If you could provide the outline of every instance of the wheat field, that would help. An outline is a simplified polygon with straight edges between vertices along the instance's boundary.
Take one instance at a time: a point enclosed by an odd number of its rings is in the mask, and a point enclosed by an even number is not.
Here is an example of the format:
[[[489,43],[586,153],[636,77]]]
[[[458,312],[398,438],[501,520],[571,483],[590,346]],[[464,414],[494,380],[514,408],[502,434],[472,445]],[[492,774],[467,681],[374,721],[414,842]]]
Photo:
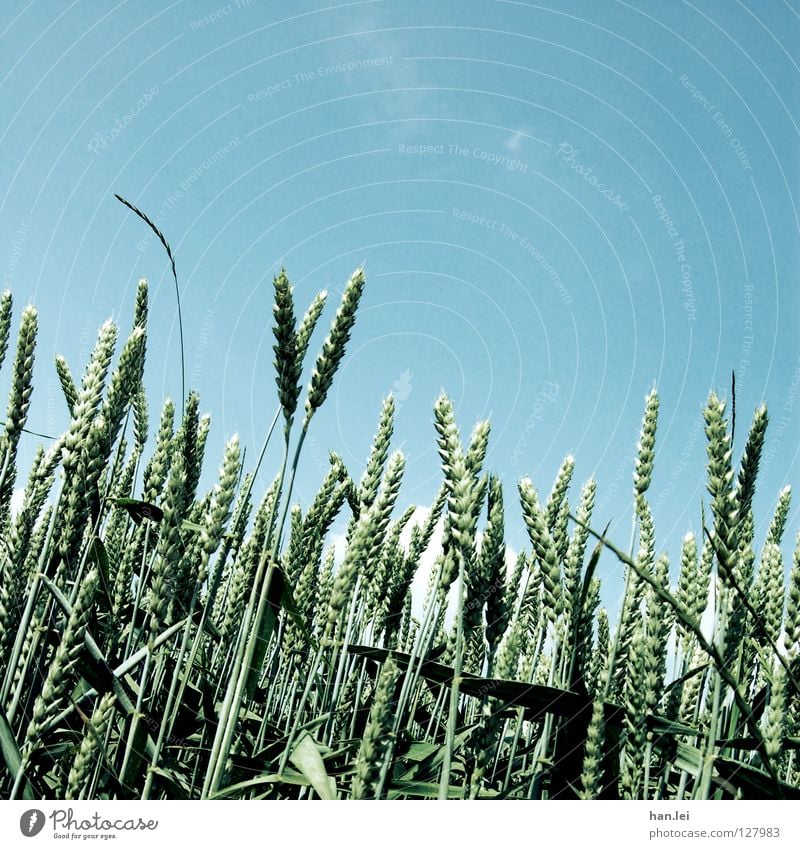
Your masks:
[[[323,291],[300,317],[285,272],[274,279],[273,321],[276,409],[258,464],[246,465],[236,436],[228,440],[216,482],[206,493],[200,487],[206,445],[215,433],[192,390],[178,406],[167,400],[152,421],[143,384],[148,306],[147,283],[140,281],[130,331],[106,321],[80,378],[60,356],[54,365],[70,417],[68,430],[37,451],[30,469],[19,469],[18,453],[31,399],[38,318],[31,306],[19,318],[9,400],[0,442],[0,790],[4,799],[628,799],[797,798],[800,794],[800,660],[800,541],[789,565],[782,552],[790,503],[789,487],[778,495],[764,543],[757,552],[752,504],[769,415],[759,407],[736,459],[726,405],[713,393],[704,407],[708,497],[696,528],[670,556],[660,550],[647,495],[655,458],[659,400],[655,389],[647,396],[632,476],[634,534],[627,549],[593,524],[596,481],[574,485],[574,458],[566,457],[547,495],[526,477],[513,488],[484,467],[491,423],[482,420],[464,439],[449,399],[442,395],[433,408],[431,433],[441,460],[441,488],[424,521],[399,497],[406,458],[392,449],[395,402],[385,399],[363,475],[356,480],[336,453],[306,512],[291,500],[305,441],[345,355],[366,281],[359,268],[351,275],[316,359],[307,350],[327,302]],[[624,565],[624,600],[613,618],[601,605],[600,558]],[[504,500],[519,499],[530,545],[508,562]],[[279,445],[283,459],[266,493],[253,491],[267,447]],[[13,321],[11,293],[0,299],[0,364],[8,351]],[[434,562],[422,607],[412,606],[412,585],[425,556]],[[345,553],[335,555],[330,528],[347,522]],[[22,503],[12,511],[12,495],[24,486]]]

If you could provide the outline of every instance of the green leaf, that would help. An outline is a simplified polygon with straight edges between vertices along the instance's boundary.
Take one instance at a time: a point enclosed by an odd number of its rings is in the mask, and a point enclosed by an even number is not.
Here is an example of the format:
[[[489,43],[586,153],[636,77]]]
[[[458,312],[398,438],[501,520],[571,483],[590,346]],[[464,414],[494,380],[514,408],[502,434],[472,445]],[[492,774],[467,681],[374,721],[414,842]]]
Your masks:
[[[285,784],[299,786],[310,786],[311,782],[306,776],[291,770],[286,770],[281,774],[264,774],[248,780],[224,787],[209,798],[217,799],[243,796],[247,791],[266,786]]]
[[[770,799],[782,797],[786,799],[800,799],[800,789],[779,781],[777,788],[770,775],[747,764],[727,757],[717,756],[714,759],[714,771],[711,781],[729,792],[740,789],[746,799]],[[702,772],[703,755],[698,748],[678,742],[673,763],[676,769],[686,771],[695,776],[699,776]],[[776,788],[780,795],[776,794]]]
[[[690,670],[685,674],[669,683],[665,688],[665,692],[668,692],[674,688],[684,683],[696,675],[702,672],[710,666],[710,663],[706,662]]]
[[[291,618],[295,625],[306,640],[311,649],[315,651],[318,647],[318,643],[316,639],[309,631],[301,615],[288,582],[284,581],[281,594],[280,605]]]
[[[421,742],[413,742],[408,748],[408,750],[403,752],[399,757],[405,760],[420,762],[434,754],[440,750],[441,746],[429,743]]]
[[[147,764],[145,757],[148,736],[148,726],[143,715],[134,713],[129,718],[129,725],[126,734],[126,739],[131,747],[131,756],[127,762],[125,770],[120,773],[120,780],[122,784],[131,787],[136,787],[139,779],[144,775]]]
[[[440,768],[444,760],[445,749],[444,745],[431,745],[427,754],[423,754],[423,748],[428,744],[411,744],[420,747],[415,753],[422,756],[417,762],[412,764],[406,771],[399,776],[399,780],[407,780],[433,777]],[[476,726],[470,725],[455,736],[453,743],[453,753],[458,752],[463,744],[470,738]]]
[[[438,799],[440,786],[438,782],[409,781],[395,780],[387,792],[387,799],[396,799],[402,796],[408,796],[418,798]],[[449,785],[447,791],[447,799],[465,799],[465,787]],[[481,790],[481,797],[486,798],[497,796],[497,791]]]
[[[483,677],[464,672],[461,677],[459,690],[464,694],[479,698],[489,695],[501,702],[503,708],[514,706],[525,708],[525,720],[537,721],[549,713],[558,716],[573,716],[585,709],[590,702],[587,696],[553,687]],[[400,667],[408,666],[410,656],[406,653],[352,644],[348,649],[351,653],[382,663],[391,655]],[[418,672],[426,680],[440,684],[449,685],[454,673],[452,667],[426,659]],[[621,709],[614,705],[606,704],[606,720],[621,728],[623,719]]]
[[[256,624],[257,630],[254,636],[256,640],[252,664],[249,669],[246,685],[247,702],[252,699],[259,681],[270,640],[276,628],[282,600],[285,581],[284,574],[279,566],[275,565],[268,572],[265,580],[269,580],[269,585],[267,589],[267,602],[261,622]]]
[[[793,799],[800,799],[800,789],[780,781],[777,787],[769,775],[743,762],[723,757],[716,757],[715,762],[715,767],[719,777],[715,776],[711,779],[721,784],[724,781],[744,791],[744,799],[772,799],[776,798]]]
[[[89,551],[91,557],[97,566],[100,578],[100,582],[108,607],[109,611],[113,610],[113,600],[109,575],[109,558],[104,543],[100,537],[95,536],[92,540]]]
[[[149,770],[159,777],[162,783],[168,787],[170,792],[169,799],[187,800],[191,799],[191,787],[185,778],[181,776],[175,771],[159,767],[154,767],[150,766]]]
[[[656,715],[651,715],[647,717],[647,727],[657,735],[681,735],[696,736],[700,733],[698,729],[686,723],[670,720],[664,717]]]
[[[12,776],[16,776],[21,766],[21,756],[12,731],[7,720],[5,713],[0,712],[0,748],[9,771]],[[26,779],[22,784],[23,790],[23,798],[33,800],[34,796],[30,785]]]
[[[316,743],[309,733],[304,732],[294,746],[290,758],[295,767],[307,778],[320,798],[324,800],[335,800],[337,796],[337,790],[335,780],[328,775],[322,756]]]
[[[127,511],[137,525],[141,523],[142,519],[146,518],[156,522],[161,522],[164,515],[162,510],[157,506],[148,502],[135,499],[125,498],[113,499],[113,503]]]

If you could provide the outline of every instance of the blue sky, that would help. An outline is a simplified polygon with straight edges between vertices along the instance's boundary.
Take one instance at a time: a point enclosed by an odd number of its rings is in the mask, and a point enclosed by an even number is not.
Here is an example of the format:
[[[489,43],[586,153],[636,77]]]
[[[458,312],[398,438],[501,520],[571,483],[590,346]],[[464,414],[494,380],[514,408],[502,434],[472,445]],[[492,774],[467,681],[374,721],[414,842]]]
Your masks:
[[[739,449],[754,407],[766,400],[771,414],[756,510],[762,534],[780,487],[798,481],[800,346],[798,334],[798,149],[800,8],[796,2],[661,2],[372,1],[347,3],[205,2],[45,3],[9,4],[0,27],[0,268],[20,307],[32,300],[40,310],[41,334],[30,428],[56,433],[67,421],[51,360],[62,351],[76,372],[83,367],[98,327],[109,314],[128,325],[137,278],[151,280],[152,312],[147,380],[154,416],[163,397],[181,395],[175,296],[163,251],[142,223],[113,199],[119,192],[156,219],[175,251],[183,299],[187,378],[214,419],[208,464],[215,469],[227,436],[238,431],[252,458],[276,406],[271,357],[271,278],[284,262],[301,308],[324,286],[334,298],[355,266],[366,260],[367,288],[347,360],[313,429],[296,494],[305,503],[324,472],[328,449],[340,452],[355,476],[361,473],[383,396],[393,390],[399,400],[395,443],[409,454],[403,503],[429,504],[439,482],[431,406],[442,388],[454,399],[463,431],[490,415],[494,430],[488,463],[507,483],[507,501],[514,501],[516,479],[528,474],[545,493],[566,453],[576,456],[576,484],[594,474],[598,480],[597,525],[614,518],[617,538],[627,543],[632,464],[645,395],[655,382],[662,401],[652,498],[658,538],[676,560],[679,539],[690,528],[698,531],[706,456],[700,413],[711,388],[728,398],[731,371],[736,370]],[[525,543],[524,528],[512,509],[508,542],[517,549]],[[791,537],[798,526],[796,506],[788,523]]]

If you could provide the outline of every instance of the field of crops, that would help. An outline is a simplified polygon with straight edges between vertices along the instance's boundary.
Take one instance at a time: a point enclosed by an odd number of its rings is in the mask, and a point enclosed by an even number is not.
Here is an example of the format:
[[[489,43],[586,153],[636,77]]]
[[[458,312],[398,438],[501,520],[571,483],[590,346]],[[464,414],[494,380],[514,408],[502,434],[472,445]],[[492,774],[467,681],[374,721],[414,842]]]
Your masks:
[[[301,316],[284,272],[274,279],[276,413],[266,441],[284,444],[283,462],[265,494],[252,488],[259,466],[245,467],[237,438],[229,440],[215,486],[201,492],[201,467],[212,427],[192,391],[178,407],[168,400],[152,422],[142,382],[146,348],[147,284],[140,282],[130,332],[105,322],[81,377],[60,357],[54,363],[71,419],[66,433],[38,450],[31,469],[19,470],[17,456],[31,398],[38,314],[29,306],[20,316],[0,458],[0,795],[4,799],[310,799],[797,798],[800,794],[800,546],[786,565],[781,550],[790,503],[790,489],[780,492],[763,546],[754,550],[753,495],[768,421],[766,408],[759,408],[735,453],[727,408],[713,393],[706,403],[707,508],[670,562],[659,547],[647,496],[656,450],[658,395],[647,395],[632,480],[635,520],[632,539],[610,541],[593,523],[596,483],[573,484],[574,459],[567,457],[547,494],[526,478],[513,490],[484,467],[491,423],[480,422],[463,438],[448,397],[439,397],[431,416],[441,462],[441,489],[425,521],[408,529],[415,509],[402,510],[403,453],[392,450],[394,401],[385,399],[364,473],[355,479],[336,454],[307,511],[292,505],[293,484],[306,439],[343,359],[366,280],[360,268],[350,277],[318,356],[306,356],[327,297],[321,292]],[[625,564],[625,599],[610,623],[596,568],[601,555]],[[510,563],[505,543],[504,500],[518,497],[531,544]],[[414,616],[410,587],[424,556],[435,556],[421,617]],[[0,300],[0,362],[10,346],[13,300],[8,292]],[[334,555],[330,530],[341,516],[348,522],[344,556]],[[24,485],[22,505],[12,510],[12,494]]]

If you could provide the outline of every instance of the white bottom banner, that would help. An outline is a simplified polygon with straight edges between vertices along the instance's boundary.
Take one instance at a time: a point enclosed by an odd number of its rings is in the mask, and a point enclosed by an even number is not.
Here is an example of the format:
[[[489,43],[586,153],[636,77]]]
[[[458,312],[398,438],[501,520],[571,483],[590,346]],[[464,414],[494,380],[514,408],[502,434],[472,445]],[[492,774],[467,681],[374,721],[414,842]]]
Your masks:
[[[0,802],[0,846],[5,848],[85,842],[172,849],[185,846],[202,847],[229,840],[238,847],[268,845],[274,841],[304,848],[318,841],[326,847],[409,847],[422,849],[440,840],[465,840],[468,846],[497,846],[500,841],[522,842],[526,845],[564,847],[611,846],[617,849],[660,847],[787,847],[800,845],[800,829],[796,826],[800,809],[796,802],[760,801],[701,802],[510,802],[498,801],[451,804],[412,801],[394,802],[261,802],[257,801],[55,802]]]

